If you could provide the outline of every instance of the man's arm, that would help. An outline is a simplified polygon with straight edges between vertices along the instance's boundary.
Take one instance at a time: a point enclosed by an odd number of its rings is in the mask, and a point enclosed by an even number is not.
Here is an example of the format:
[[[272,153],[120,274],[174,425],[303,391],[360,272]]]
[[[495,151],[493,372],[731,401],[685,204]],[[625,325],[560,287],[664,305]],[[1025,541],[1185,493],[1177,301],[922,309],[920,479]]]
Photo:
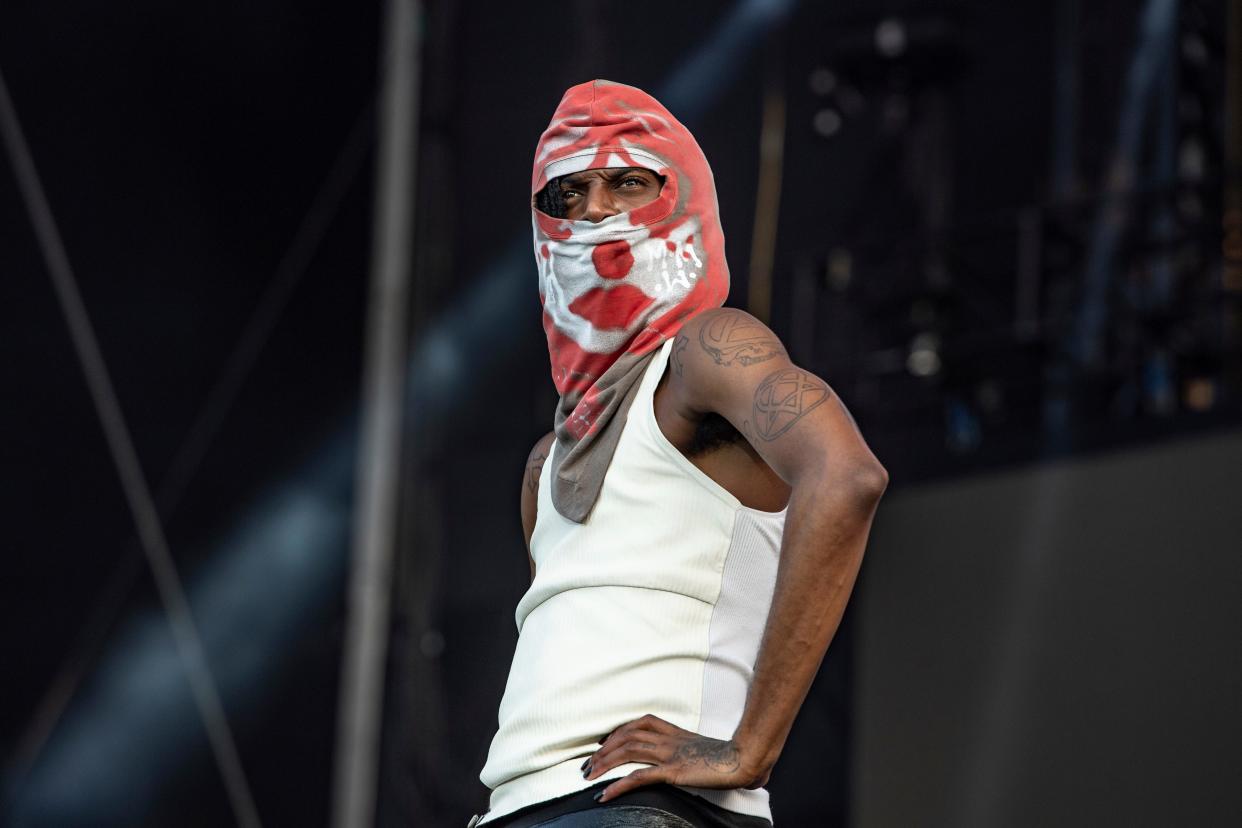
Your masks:
[[[680,729],[658,717],[646,716],[618,727],[586,763],[585,774],[589,780],[627,761],[651,764],[608,786],[600,800],[608,800],[642,785],[660,782],[712,788],[754,788],[765,784],[841,619],[857,575],[877,503],[887,484],[887,473],[868,448],[847,410],[824,381],[791,363],[775,334],[748,314],[729,308],[701,314],[685,326],[673,347],[675,357],[670,388],[679,409],[692,416],[714,411],[729,420],[791,489],[782,542],[775,590],[743,715],[730,741],[712,739]]]
[[[526,462],[521,492],[520,508],[525,542],[528,553],[532,583],[535,575],[535,565],[530,552],[530,544],[537,517],[538,493],[539,479],[545,461],[551,451],[555,436],[554,432],[550,432],[535,444]]]

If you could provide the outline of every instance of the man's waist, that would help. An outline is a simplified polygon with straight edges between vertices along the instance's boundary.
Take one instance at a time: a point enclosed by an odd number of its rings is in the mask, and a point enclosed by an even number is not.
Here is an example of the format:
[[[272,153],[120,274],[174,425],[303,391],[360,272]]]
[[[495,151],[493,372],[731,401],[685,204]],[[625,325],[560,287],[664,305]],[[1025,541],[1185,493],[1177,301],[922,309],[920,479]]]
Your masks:
[[[526,808],[591,789],[648,766],[638,763],[629,763],[610,770],[598,779],[588,782],[582,778],[580,757],[574,757],[551,767],[515,778],[499,785],[493,791],[488,812],[478,824],[485,825]],[[717,809],[741,815],[740,824],[749,823],[747,818],[771,821],[767,790],[763,789],[708,790],[693,788],[679,788],[676,792],[683,801],[688,797],[699,797],[703,801],[697,806],[704,809]]]

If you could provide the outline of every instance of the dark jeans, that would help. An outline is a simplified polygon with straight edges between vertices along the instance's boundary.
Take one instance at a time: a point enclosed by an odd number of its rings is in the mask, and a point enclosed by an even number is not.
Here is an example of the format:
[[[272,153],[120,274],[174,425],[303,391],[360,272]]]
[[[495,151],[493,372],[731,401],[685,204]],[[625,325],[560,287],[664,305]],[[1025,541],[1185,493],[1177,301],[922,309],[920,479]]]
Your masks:
[[[662,809],[643,806],[626,806],[607,807],[576,812],[539,823],[543,828],[694,828],[693,823]]]
[[[667,784],[658,784],[643,787],[603,804],[594,801],[593,796],[613,780],[609,780],[573,794],[533,805],[486,824],[482,828],[616,828],[771,828],[771,823],[764,819],[735,813],[721,808],[699,797]]]

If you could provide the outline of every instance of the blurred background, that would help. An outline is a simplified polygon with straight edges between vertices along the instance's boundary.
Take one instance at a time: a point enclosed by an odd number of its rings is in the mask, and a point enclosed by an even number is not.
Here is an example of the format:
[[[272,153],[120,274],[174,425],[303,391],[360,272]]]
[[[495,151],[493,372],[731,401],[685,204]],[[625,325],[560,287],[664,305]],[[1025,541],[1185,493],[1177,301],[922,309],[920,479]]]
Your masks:
[[[0,4],[5,159],[0,168],[0,294],[4,515],[1,823],[18,826],[342,825],[344,779],[373,791],[375,825],[461,826],[487,803],[479,780],[516,637],[513,611],[529,580],[517,505],[527,451],[550,428],[555,399],[539,317],[527,196],[533,145],[567,86],[600,76],[649,90],[694,132],[714,169],[732,274],[731,304],[766,318],[796,359],[836,388],[891,476],[854,599],[770,785],[777,824],[799,826],[1227,825],[1242,821],[1242,6],[1238,0],[964,0],[645,2],[312,4],[264,0],[196,7],[138,0],[123,5],[19,1]],[[351,617],[350,564],[362,549],[380,550],[371,628]],[[407,274],[407,287],[368,310],[374,273]],[[95,353],[63,278],[70,270],[99,344]],[[360,755],[347,753],[344,710],[361,710]],[[131,457],[107,413],[110,386],[133,441]],[[400,419],[384,432],[382,388],[399,391]],[[394,537],[368,532],[356,514],[388,516]]]

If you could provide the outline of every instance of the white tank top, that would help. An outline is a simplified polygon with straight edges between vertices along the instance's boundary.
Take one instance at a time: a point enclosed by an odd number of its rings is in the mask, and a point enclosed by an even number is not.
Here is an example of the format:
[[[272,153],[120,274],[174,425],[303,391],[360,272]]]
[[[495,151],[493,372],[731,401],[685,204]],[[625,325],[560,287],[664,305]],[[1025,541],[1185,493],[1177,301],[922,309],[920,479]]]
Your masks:
[[[583,525],[564,519],[552,505],[549,474],[539,477],[537,521],[530,544],[537,575],[515,610],[519,638],[499,713],[499,727],[479,779],[493,791],[484,823],[524,807],[590,787],[579,767],[605,734],[628,721],[650,713],[688,730],[718,739],[730,739],[740,719],[773,593],[785,514],[749,509],[682,455],[661,432],[654,416],[653,394],[668,361],[671,339],[657,352],[644,374],[592,513]],[[684,788],[728,810],[771,819],[766,790]],[[607,772],[601,779],[616,779],[646,765],[630,763]]]

